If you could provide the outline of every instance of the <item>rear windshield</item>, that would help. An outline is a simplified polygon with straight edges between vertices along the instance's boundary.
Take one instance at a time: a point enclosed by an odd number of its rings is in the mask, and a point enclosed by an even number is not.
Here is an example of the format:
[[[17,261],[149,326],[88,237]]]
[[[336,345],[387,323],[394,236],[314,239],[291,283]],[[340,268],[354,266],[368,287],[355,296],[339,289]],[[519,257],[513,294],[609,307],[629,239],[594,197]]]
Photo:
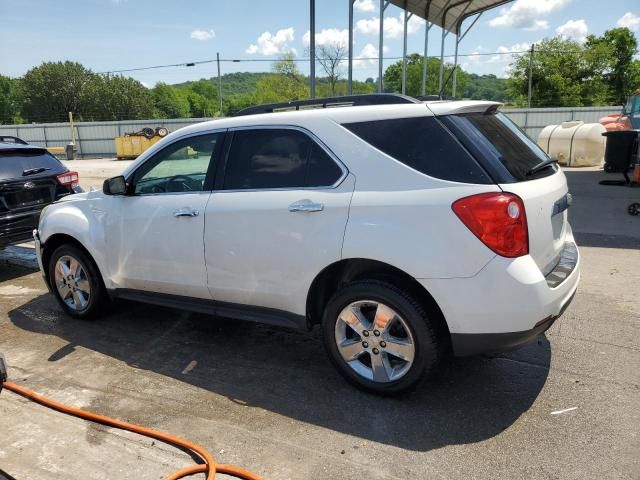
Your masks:
[[[469,113],[438,117],[480,161],[498,183],[511,183],[539,178],[555,173],[558,167],[552,166],[539,171],[534,175],[527,174],[531,168],[549,159],[545,152],[507,117],[501,113]]]
[[[38,168],[45,168],[44,172],[31,176],[43,176],[58,173],[65,171],[65,167],[54,157],[50,154],[41,150],[10,150],[0,150],[0,180],[19,178],[25,177],[24,172],[30,170]]]
[[[464,183],[485,184],[492,183],[491,179],[478,163],[440,122],[432,116],[380,120],[343,124],[343,126],[374,147],[400,162],[424,174],[440,179]]]

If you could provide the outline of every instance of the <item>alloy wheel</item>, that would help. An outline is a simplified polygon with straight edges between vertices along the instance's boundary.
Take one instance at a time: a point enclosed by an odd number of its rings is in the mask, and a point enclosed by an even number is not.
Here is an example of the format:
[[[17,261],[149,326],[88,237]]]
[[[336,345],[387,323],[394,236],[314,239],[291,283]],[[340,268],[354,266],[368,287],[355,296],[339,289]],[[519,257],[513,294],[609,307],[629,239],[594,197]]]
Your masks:
[[[339,354],[348,366],[359,375],[374,382],[387,383],[398,380],[408,372],[413,364],[416,353],[414,338],[408,325],[401,315],[392,308],[380,302],[369,300],[364,300],[351,303],[341,311],[335,325],[335,340]]]
[[[58,294],[64,303],[71,309],[75,311],[81,311],[87,308],[91,295],[91,288],[86,269],[78,260],[69,255],[64,255],[59,258],[55,265],[55,283]]]

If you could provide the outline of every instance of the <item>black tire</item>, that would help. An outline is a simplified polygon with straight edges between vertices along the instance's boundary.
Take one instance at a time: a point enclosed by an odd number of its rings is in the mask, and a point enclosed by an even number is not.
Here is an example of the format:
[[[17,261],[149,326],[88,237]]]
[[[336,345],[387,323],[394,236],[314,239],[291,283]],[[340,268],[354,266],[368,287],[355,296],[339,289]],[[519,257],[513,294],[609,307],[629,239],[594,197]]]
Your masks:
[[[604,166],[604,171],[607,173],[614,173],[616,172],[616,168],[611,164],[609,163],[605,163]]]
[[[322,323],[322,332],[325,348],[333,364],[346,380],[358,388],[380,395],[395,395],[414,388],[425,377],[432,373],[438,365],[444,351],[444,342],[439,338],[436,326],[421,304],[402,290],[386,282],[374,280],[351,282],[336,292],[329,301],[324,311]],[[397,379],[385,382],[376,382],[359,374],[344,360],[339,352],[336,339],[336,326],[339,316],[343,309],[355,302],[364,300],[382,303],[396,311],[403,319],[411,332],[415,349],[413,362],[404,375]],[[371,359],[371,353],[366,353],[363,360]]]
[[[144,136],[149,139],[155,136],[155,130],[149,127],[146,127],[141,130]]]
[[[49,260],[48,270],[49,282],[53,293],[56,299],[65,312],[71,316],[82,319],[92,319],[97,317],[102,313],[103,309],[107,302],[107,294],[99,271],[93,260],[89,255],[79,248],[70,244],[65,244],[57,248],[52,254]],[[86,307],[75,309],[69,306],[63,299],[57,287],[55,271],[57,262],[63,257],[70,257],[74,259],[79,263],[86,274],[86,278],[90,287],[90,293]]]
[[[628,206],[628,213],[633,216],[636,216],[640,215],[640,203],[633,203]]]
[[[168,133],[168,132],[167,128],[163,127],[157,127],[155,131],[157,135],[161,137],[165,137]]]

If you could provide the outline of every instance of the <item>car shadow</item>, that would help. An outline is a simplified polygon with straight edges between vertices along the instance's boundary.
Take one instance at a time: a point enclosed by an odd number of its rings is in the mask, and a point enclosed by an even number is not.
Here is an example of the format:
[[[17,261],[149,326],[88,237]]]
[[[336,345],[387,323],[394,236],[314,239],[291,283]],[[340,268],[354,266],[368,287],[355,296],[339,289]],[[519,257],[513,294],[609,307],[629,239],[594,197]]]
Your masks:
[[[545,336],[517,351],[502,355],[447,360],[438,374],[412,392],[395,398],[383,398],[359,391],[347,384],[331,366],[324,352],[318,330],[303,332],[182,312],[127,302],[119,304],[98,320],[91,322],[75,320],[64,314],[50,294],[38,297],[9,313],[10,320],[21,329],[64,339],[68,344],[47,358],[51,362],[61,362],[78,347],[99,352],[137,368],[152,371],[227,397],[235,402],[264,409],[287,417],[351,435],[363,439],[417,451],[426,451],[447,445],[473,443],[493,437],[513,424],[532,404],[545,384],[550,365],[551,353],[549,342]],[[369,421],[366,417],[375,412],[376,422]]]
[[[13,280],[27,275],[33,274],[36,270],[22,266],[5,263],[0,263],[0,283]]]
[[[601,170],[573,168],[563,170],[567,178],[569,189],[573,196],[573,203],[568,212],[569,220],[573,230],[575,238],[579,246],[609,248],[632,249],[640,248],[640,218],[631,216],[627,210],[629,205],[634,202],[640,202],[640,187],[600,185],[599,181],[623,178],[620,173],[609,174]]]

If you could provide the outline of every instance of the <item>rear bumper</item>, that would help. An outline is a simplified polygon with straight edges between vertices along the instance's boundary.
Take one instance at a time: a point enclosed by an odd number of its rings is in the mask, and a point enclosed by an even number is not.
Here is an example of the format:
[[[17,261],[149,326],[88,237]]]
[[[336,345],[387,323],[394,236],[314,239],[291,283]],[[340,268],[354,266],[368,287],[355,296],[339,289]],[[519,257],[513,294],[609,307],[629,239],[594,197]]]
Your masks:
[[[7,215],[0,218],[0,248],[4,247],[8,245],[32,240],[32,232],[38,225],[40,213],[40,209],[37,210],[16,214]]]
[[[551,326],[570,304],[577,289],[580,277],[580,256],[572,236],[569,232],[566,239],[566,244],[556,267],[545,277],[531,257],[527,256],[511,259],[497,256],[474,277],[459,279],[427,279],[419,280],[440,306],[448,325],[455,355],[460,356],[507,350],[514,348],[531,340]]]
[[[533,340],[540,334],[548,330],[570,304],[574,297],[573,294],[565,303],[558,315],[549,317],[542,320],[531,330],[518,332],[479,334],[452,334],[451,338],[453,350],[456,356],[470,356],[485,353],[501,352],[511,350],[519,347]]]

